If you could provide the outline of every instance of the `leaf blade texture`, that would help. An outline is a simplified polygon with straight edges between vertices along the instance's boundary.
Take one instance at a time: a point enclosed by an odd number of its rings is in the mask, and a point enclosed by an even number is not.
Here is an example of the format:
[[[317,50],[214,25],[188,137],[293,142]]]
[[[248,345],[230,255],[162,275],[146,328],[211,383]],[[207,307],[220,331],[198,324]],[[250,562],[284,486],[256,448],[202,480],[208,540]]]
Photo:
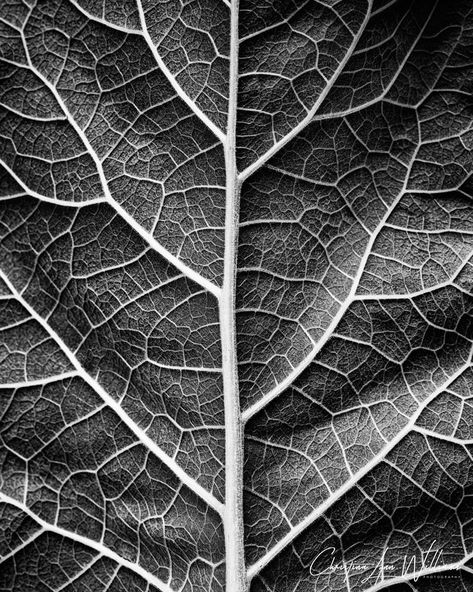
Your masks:
[[[469,1],[359,0],[227,2],[45,0],[33,2],[6,1],[1,9],[0,218],[0,365],[2,561],[0,590],[266,592],[339,591],[344,592],[442,592],[451,584],[467,592],[472,589],[472,456],[473,164],[472,149],[473,11]]]

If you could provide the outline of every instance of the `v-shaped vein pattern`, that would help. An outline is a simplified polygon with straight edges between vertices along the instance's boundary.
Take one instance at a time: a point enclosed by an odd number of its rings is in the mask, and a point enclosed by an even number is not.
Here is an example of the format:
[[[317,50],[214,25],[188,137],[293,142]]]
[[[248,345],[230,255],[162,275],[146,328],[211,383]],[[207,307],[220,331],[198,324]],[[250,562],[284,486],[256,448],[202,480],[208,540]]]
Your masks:
[[[0,590],[15,591],[258,592],[437,592],[473,590],[473,353],[473,9],[470,1],[359,0],[6,0],[0,8],[0,337],[0,517]],[[244,474],[238,462],[240,427],[244,428]],[[243,480],[242,491],[228,497],[228,485]],[[233,557],[244,546],[246,567]],[[245,541],[238,537],[244,519]]]

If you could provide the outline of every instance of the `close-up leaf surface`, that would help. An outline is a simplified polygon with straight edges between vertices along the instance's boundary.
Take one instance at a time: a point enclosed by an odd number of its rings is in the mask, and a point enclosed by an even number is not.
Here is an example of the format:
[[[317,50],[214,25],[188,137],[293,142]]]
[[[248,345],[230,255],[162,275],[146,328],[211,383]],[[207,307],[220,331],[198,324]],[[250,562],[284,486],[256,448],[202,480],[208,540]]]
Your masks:
[[[4,0],[0,6],[0,561],[0,592],[473,592],[473,6],[470,0]]]

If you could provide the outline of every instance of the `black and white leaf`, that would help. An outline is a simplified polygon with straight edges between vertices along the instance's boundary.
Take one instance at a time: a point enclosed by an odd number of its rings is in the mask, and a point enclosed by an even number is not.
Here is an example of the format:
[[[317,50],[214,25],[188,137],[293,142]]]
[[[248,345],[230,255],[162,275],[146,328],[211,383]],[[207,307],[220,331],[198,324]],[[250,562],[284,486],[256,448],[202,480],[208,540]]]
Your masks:
[[[0,433],[1,591],[20,592],[378,592],[472,592],[473,584],[473,6],[470,0],[4,0],[0,7]]]

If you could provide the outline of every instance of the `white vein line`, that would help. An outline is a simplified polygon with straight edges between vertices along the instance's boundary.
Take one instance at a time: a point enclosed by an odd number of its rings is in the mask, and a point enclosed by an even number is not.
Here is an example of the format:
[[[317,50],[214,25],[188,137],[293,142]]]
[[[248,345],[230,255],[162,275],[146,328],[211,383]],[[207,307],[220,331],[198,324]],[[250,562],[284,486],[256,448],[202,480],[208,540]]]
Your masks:
[[[222,369],[218,367],[205,367],[172,365],[166,364],[152,360],[146,360],[147,362],[156,367],[162,369],[166,369],[173,370],[181,372],[189,371],[190,372],[215,373],[220,374],[222,371]]]
[[[28,539],[24,541],[9,552],[2,556],[0,556],[0,565],[9,559],[13,557],[23,549],[33,542],[44,533],[44,529],[40,528],[32,534]],[[2,494],[0,492],[0,502],[5,501],[1,499]]]
[[[200,120],[208,127],[223,144],[226,140],[226,136],[193,101],[192,101],[179,84],[162,59],[159,54],[158,51],[151,38],[146,23],[145,15],[143,9],[142,0],[138,0],[137,5],[142,29],[142,33],[159,67],[163,72],[177,94]]]
[[[130,418],[120,406],[118,402],[113,399],[95,379],[87,373],[85,369],[81,366],[73,353],[59,336],[48,324],[32,307],[15,288],[4,272],[0,270],[0,278],[4,280],[8,287],[30,314],[47,332],[56,342],[75,369],[78,375],[90,386],[130,429],[141,443],[142,443],[173,472],[181,481],[185,485],[217,512],[223,516],[223,504],[193,479],[169,456],[134,422]]]
[[[409,421],[384,448],[367,463],[361,470],[356,473],[339,488],[335,494],[328,498],[325,502],[315,509],[298,524],[261,558],[248,569],[248,579],[250,580],[256,575],[273,559],[300,534],[322,515],[337,501],[352,489],[358,482],[381,462],[387,455],[407,434],[415,429],[416,421],[427,406],[432,401],[446,388],[458,378],[466,369],[470,367],[472,359],[472,352],[471,350],[468,360],[443,384],[432,392],[430,396],[426,398],[411,417]]]
[[[356,34],[353,38],[352,42],[347,50],[343,59],[339,64],[330,81],[325,87],[314,105],[303,120],[278,142],[277,142],[267,151],[253,163],[241,172],[239,176],[240,181],[242,182],[258,169],[307,126],[313,118],[324,100],[334,85],[349,59],[361,36],[370,18],[373,0],[369,0],[367,13],[364,20]]]
[[[101,162],[83,131],[71,115],[58,92],[55,86],[50,83],[40,72],[38,72],[32,63],[25,43],[25,50],[30,68],[53,94],[66,116],[68,121],[78,135],[95,164],[102,186],[105,197],[105,201],[123,218],[133,230],[141,236],[151,247],[189,278],[203,287],[217,297],[220,293],[220,288],[205,278],[189,267],[166,249],[152,236],[132,218],[132,217],[111,195]]]
[[[42,527],[44,531],[48,531],[88,547],[94,550],[101,555],[107,557],[123,567],[131,570],[150,584],[154,585],[162,592],[174,592],[170,586],[153,575],[136,563],[127,560],[98,542],[78,534],[66,530],[56,525],[50,524],[42,519],[26,506],[14,499],[0,492],[0,502],[6,503],[19,509],[25,513],[38,523]]]
[[[452,278],[440,283],[409,293],[410,292],[386,294],[377,294],[375,293],[371,295],[367,294],[363,295],[360,294],[356,295],[355,300],[361,302],[380,302],[397,300],[397,301],[410,299],[411,300],[420,296],[429,294],[443,288],[452,286],[460,292],[470,295],[470,293],[455,284],[456,279],[466,265],[469,265],[471,261],[471,257],[470,255],[466,262],[460,266],[458,270],[454,274]],[[433,325],[435,324],[431,321],[427,321]],[[421,313],[425,317],[425,315]]]
[[[378,15],[379,14],[385,11],[397,3],[398,0],[391,0],[390,2],[378,9],[374,11],[373,10],[372,16]]]
[[[450,235],[452,234],[469,235],[473,234],[473,227],[470,229],[449,228],[441,229],[413,229],[396,225],[391,223],[387,223],[384,227],[394,230],[410,235]],[[414,239],[418,237],[415,236]]]
[[[76,9],[80,13],[87,18],[103,25],[107,27],[124,33],[130,35],[137,35],[141,36],[141,31],[138,29],[134,29],[117,24],[107,20],[103,17],[94,14],[84,8],[75,0],[68,0]]]
[[[106,587],[104,587],[102,592],[110,592],[112,585],[113,585],[121,567],[117,565],[112,574],[108,582],[103,585]],[[143,592],[150,592],[150,585],[148,584],[145,591]]]
[[[268,26],[263,29],[259,29],[249,34],[244,37],[241,37],[239,41],[240,45],[249,40],[258,36],[266,34],[274,29],[282,26],[287,25],[291,26],[289,22],[295,16],[303,10],[311,2],[308,0],[306,2],[297,8],[285,18],[274,23]],[[284,78],[288,79],[287,77]]]
[[[75,371],[66,372],[45,378],[34,380],[28,380],[16,382],[5,382],[0,384],[0,389],[11,389],[26,388],[38,386],[42,387],[47,385],[53,383],[69,379],[77,376],[77,372]]]
[[[453,435],[447,435],[424,428],[418,425],[415,426],[415,431],[427,438],[430,438],[444,441],[464,447],[468,446],[473,444],[473,438],[459,438]],[[435,456],[433,452],[431,453]],[[461,420],[461,413],[460,418]]]
[[[4,109],[12,113],[17,116],[29,121],[51,123],[62,122],[66,121],[66,117],[53,117],[55,116],[48,117],[29,114],[22,112],[18,109],[10,105],[5,102],[0,101],[0,106]]]
[[[108,203],[104,197],[77,202],[77,201],[68,200],[68,201],[59,199],[54,197],[50,197],[37,192],[25,184],[25,183],[10,166],[5,162],[0,155],[0,163],[21,187],[24,191],[23,193],[19,193],[1,196],[0,200],[4,201],[27,196],[32,196],[39,200],[65,207],[80,208],[90,205],[104,203]]]

